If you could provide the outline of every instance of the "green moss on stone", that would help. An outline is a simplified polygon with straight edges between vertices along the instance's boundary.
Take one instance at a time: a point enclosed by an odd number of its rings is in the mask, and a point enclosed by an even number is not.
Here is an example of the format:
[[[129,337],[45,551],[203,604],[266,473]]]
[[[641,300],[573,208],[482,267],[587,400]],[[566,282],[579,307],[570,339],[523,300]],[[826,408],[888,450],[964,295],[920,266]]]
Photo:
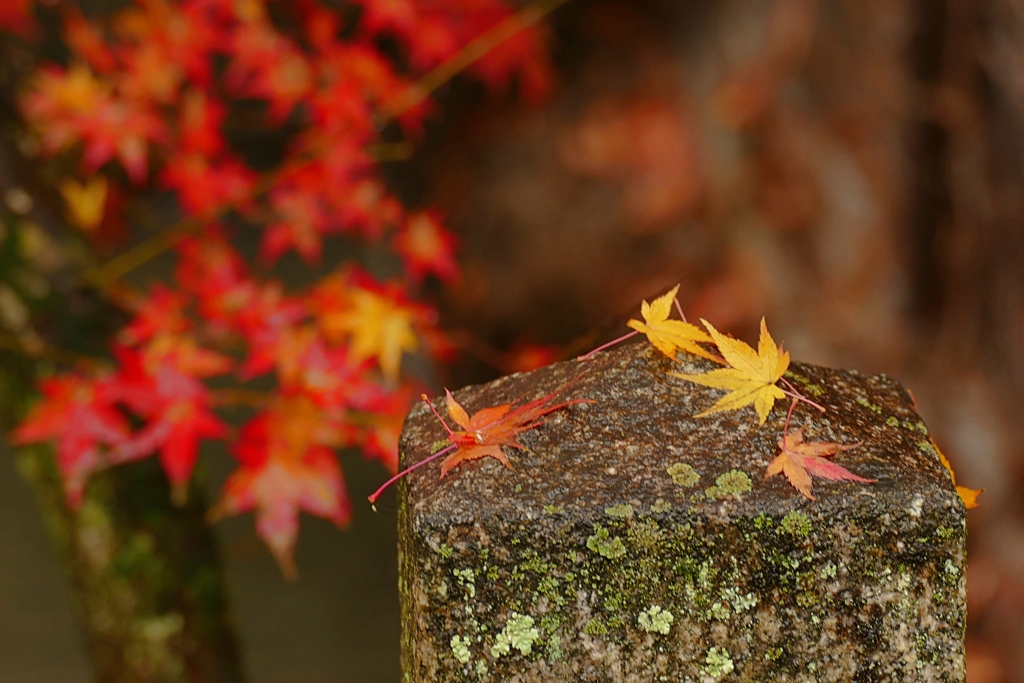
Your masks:
[[[806,538],[809,534],[811,530],[811,523],[808,517],[800,511],[794,510],[786,514],[781,521],[777,531],[780,533],[787,533],[795,537]]]
[[[666,471],[670,476],[675,484],[684,487],[693,487],[700,481],[700,475],[691,465],[684,463],[675,463],[667,468]]]
[[[627,532],[627,537],[631,545],[647,554],[654,553],[663,539],[664,533],[653,520],[643,520],[632,525]]]
[[[789,371],[784,375],[799,385],[800,384],[805,391],[815,397],[819,397],[824,394],[824,390],[820,385],[812,383],[808,378],[800,374]]]
[[[598,616],[590,619],[584,627],[583,632],[589,635],[599,637],[604,636],[608,633],[608,629]]]
[[[880,414],[882,411],[881,407],[877,405],[872,403],[865,398],[861,397],[858,397],[855,402],[877,414]]]
[[[737,587],[729,587],[722,592],[722,597],[729,602],[736,613],[740,613],[751,609],[757,604],[758,600],[756,594],[752,593],[743,594]]]
[[[655,502],[651,507],[651,512],[657,514],[661,514],[670,511],[672,508],[672,504],[664,499],[658,498]]]
[[[716,480],[716,485],[705,489],[706,498],[719,499],[731,496],[738,496],[752,490],[752,482],[750,477],[743,471],[733,469],[719,476]]]
[[[626,555],[626,548],[620,538],[616,537],[611,537],[607,529],[595,523],[594,528],[594,534],[587,538],[587,548],[609,559],[617,559]]]
[[[621,504],[605,508],[605,514],[613,517],[626,519],[632,517],[634,513],[633,505],[626,503]]]

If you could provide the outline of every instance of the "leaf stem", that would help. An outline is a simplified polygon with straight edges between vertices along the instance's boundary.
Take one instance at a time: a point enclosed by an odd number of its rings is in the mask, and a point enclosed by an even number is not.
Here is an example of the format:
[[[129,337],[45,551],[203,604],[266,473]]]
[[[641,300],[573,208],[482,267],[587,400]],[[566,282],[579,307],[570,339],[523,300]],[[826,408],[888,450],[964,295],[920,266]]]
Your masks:
[[[595,354],[601,351],[616,345],[640,333],[635,330],[616,339],[606,343],[592,350],[587,353],[576,358],[577,361],[582,361],[586,360]]]
[[[441,456],[453,450],[458,445],[453,443],[447,447],[398,473],[388,480],[372,494],[368,498],[371,505],[375,504],[379,497],[389,486],[413,471],[431,462]]]
[[[673,300],[676,308],[683,322],[688,322],[688,321],[677,297],[674,297]]]
[[[788,410],[784,426],[783,433],[783,439],[785,443],[785,438],[788,433],[791,417],[797,404],[800,400],[798,398],[794,397]]]
[[[448,434],[450,438],[454,438],[454,434],[443,418],[440,415],[436,409],[435,409],[425,393],[421,394],[421,399],[426,403],[428,407],[442,425]]]
[[[825,407],[807,398],[801,394],[791,382],[784,377],[779,378],[790,390],[782,389],[783,392],[795,399],[803,401],[814,407],[823,413],[827,412]]]

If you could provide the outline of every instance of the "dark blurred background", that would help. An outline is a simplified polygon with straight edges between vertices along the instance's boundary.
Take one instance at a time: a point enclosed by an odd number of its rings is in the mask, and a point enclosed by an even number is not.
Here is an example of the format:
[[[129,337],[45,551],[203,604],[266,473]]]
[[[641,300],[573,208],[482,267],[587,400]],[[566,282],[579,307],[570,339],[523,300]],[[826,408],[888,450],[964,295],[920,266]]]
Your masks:
[[[441,295],[445,323],[502,348],[524,340],[558,346],[569,356],[622,333],[638,303],[679,282],[685,312],[750,341],[762,315],[797,360],[895,376],[911,389],[937,442],[953,462],[960,484],[987,490],[969,517],[968,680],[972,683],[1024,682],[1024,455],[1021,424],[1024,392],[1024,3],[1020,0],[572,0],[551,18],[559,83],[549,101],[537,106],[487,98],[479,87],[456,83],[440,94],[441,115],[412,160],[389,167],[390,181],[409,204],[439,206],[461,238],[462,283]],[[294,585],[284,582],[245,517],[218,524],[246,667],[253,681],[396,681],[399,677],[393,497],[375,514],[358,503],[352,529],[342,534],[317,520],[304,519],[297,556],[302,578]],[[5,451],[0,502],[0,681],[88,681],[55,555],[50,549],[27,487],[13,474]],[[345,460],[353,500],[374,489],[384,475],[378,464]],[[470,356],[441,374],[448,386],[489,380],[495,371]],[[214,454],[207,477],[212,495],[225,475]]]

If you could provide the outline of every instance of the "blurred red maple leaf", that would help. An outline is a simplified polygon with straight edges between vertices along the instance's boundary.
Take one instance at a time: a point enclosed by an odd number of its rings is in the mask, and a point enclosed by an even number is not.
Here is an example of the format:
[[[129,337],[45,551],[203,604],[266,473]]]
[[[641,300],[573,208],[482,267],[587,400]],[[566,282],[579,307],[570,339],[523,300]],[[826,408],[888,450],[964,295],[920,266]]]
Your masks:
[[[171,483],[173,496],[176,501],[183,501],[197,456],[199,439],[226,436],[227,428],[210,410],[209,390],[198,378],[222,374],[232,366],[228,358],[196,346],[186,337],[162,337],[142,351],[125,347],[115,350],[122,367],[113,382],[119,399],[147,422],[141,429],[116,447],[111,454],[112,459],[120,462],[140,459],[156,451]]]
[[[275,411],[261,414],[242,428],[240,438],[231,450],[241,465],[225,483],[221,499],[211,511],[210,518],[216,520],[224,516],[255,510],[258,533],[267,543],[285,575],[293,579],[298,573],[292,558],[299,522],[299,512],[304,511],[329,519],[341,527],[349,521],[350,507],[345,491],[339,466],[331,449],[317,440],[324,438],[322,423],[314,410],[301,403],[289,405],[285,402]]]
[[[57,466],[62,477],[68,506],[74,510],[81,504],[85,482],[90,475],[108,464],[103,447],[118,447],[127,441],[128,435],[127,420],[116,408],[114,399],[116,395],[109,377],[90,379],[70,374],[44,380],[40,388],[44,398],[12,433],[11,440],[13,444],[24,444],[57,439]]]

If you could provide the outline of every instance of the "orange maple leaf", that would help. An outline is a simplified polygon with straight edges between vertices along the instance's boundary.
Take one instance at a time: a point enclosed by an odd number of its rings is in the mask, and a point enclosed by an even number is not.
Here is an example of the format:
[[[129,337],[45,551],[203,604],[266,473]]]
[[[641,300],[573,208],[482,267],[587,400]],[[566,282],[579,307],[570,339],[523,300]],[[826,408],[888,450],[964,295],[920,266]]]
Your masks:
[[[653,346],[675,361],[677,347],[695,355],[720,362],[722,361],[699,346],[696,342],[712,343],[712,338],[693,324],[679,320],[670,320],[669,316],[679,285],[676,285],[672,290],[648,304],[646,300],[642,302],[641,312],[644,322],[629,320],[626,324],[633,329],[646,335]]]
[[[776,399],[784,398],[786,394],[776,383],[787,370],[790,360],[789,353],[779,349],[770,335],[762,317],[759,344],[757,352],[744,342],[720,334],[707,320],[702,320],[729,367],[697,375],[670,372],[669,375],[714,388],[731,390],[711,407],[697,416],[702,416],[722,411],[735,410],[753,403],[759,418],[759,423],[763,425]]]
[[[813,500],[811,475],[834,481],[854,481],[866,483],[872,483],[876,480],[863,478],[852,473],[826,458],[839,452],[856,448],[861,442],[847,445],[829,442],[803,442],[802,428],[786,434],[778,441],[781,452],[769,465],[765,473],[766,479],[782,472],[792,485],[809,499]]]
[[[985,489],[974,490],[956,484],[956,476],[949,461],[943,453],[938,447],[934,439],[930,439],[932,445],[938,454],[940,462],[946,469],[949,473],[953,484],[958,494],[968,510],[978,506],[977,499]]]
[[[384,490],[402,477],[442,456],[447,455],[442,463],[440,476],[444,477],[454,467],[464,462],[485,457],[493,457],[507,467],[513,469],[501,447],[508,446],[528,451],[518,440],[518,435],[543,424],[543,417],[562,408],[579,403],[595,403],[590,399],[574,399],[556,404],[551,403],[565,388],[563,388],[515,408],[510,404],[503,404],[483,409],[470,416],[446,388],[446,405],[450,416],[463,431],[453,431],[434,408],[425,394],[420,395],[448,433],[448,445],[395,475],[367,498],[373,505]]]
[[[511,404],[502,404],[477,411],[471,417],[446,388],[446,404],[449,415],[464,431],[453,431],[441,420],[449,434],[449,440],[456,450],[442,461],[440,477],[444,477],[454,467],[464,462],[489,456],[495,458],[509,469],[513,469],[500,447],[508,446],[526,451],[530,450],[518,442],[518,435],[542,424],[544,415],[576,403],[593,403],[591,399],[576,399],[552,405],[559,390],[513,409]]]

